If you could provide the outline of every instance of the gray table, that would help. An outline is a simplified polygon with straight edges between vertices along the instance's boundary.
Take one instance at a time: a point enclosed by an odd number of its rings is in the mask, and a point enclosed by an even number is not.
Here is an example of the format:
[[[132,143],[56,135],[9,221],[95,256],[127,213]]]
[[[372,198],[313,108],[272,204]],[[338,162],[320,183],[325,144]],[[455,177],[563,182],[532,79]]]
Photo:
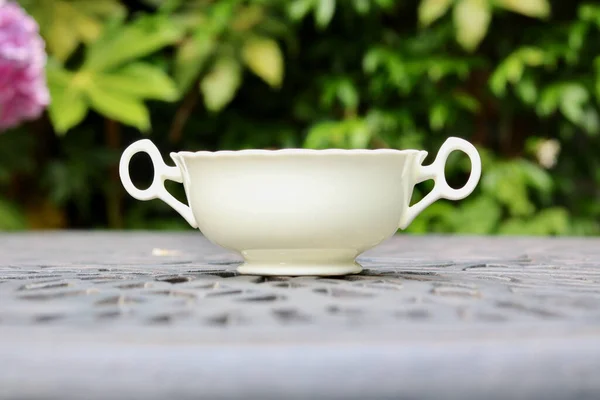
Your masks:
[[[0,235],[0,399],[297,399],[470,399],[600,399],[600,239],[529,239],[397,236],[359,258],[366,269],[362,275],[331,279],[238,276],[234,270],[240,258],[209,243],[197,232],[175,234],[72,232]]]

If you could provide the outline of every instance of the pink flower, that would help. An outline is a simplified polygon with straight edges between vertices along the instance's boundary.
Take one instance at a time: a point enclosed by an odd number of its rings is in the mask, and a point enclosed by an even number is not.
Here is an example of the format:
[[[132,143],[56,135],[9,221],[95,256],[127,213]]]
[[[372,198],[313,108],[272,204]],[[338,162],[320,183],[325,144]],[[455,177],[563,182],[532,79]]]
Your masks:
[[[0,132],[16,126],[22,122],[39,117],[45,107],[49,104],[50,98],[46,83],[45,72],[46,57],[44,40],[40,37],[37,23],[18,5],[10,1],[0,0]]]

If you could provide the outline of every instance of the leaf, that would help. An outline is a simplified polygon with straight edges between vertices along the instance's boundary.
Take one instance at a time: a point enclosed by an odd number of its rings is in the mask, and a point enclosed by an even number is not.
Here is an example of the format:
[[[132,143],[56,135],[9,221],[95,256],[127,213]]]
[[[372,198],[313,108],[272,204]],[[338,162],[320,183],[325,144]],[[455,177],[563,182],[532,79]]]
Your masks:
[[[473,113],[475,113],[479,111],[481,107],[480,103],[479,103],[478,99],[466,93],[460,92],[456,92],[453,96],[458,105],[464,109]]]
[[[81,36],[72,31],[66,22],[58,23],[58,21],[69,21],[73,19],[72,13],[68,12],[71,8],[68,6],[63,7],[63,2],[57,2],[52,15],[53,24],[42,30],[42,34],[46,39],[48,50],[57,60],[64,62],[74,51],[82,40]]]
[[[530,105],[534,105],[538,97],[537,87],[533,79],[529,78],[525,78],[520,81],[516,87],[516,91],[520,98],[525,104]]]
[[[353,3],[354,8],[358,15],[366,15],[370,10],[371,5],[369,0],[354,0]]]
[[[177,48],[174,65],[174,77],[178,87],[181,92],[186,92],[190,87],[193,82],[199,75],[207,60],[215,48],[216,44],[212,37],[207,34],[199,34],[186,41]]]
[[[168,13],[172,13],[173,12],[185,2],[187,0],[145,0],[148,2],[155,3],[154,6],[158,8],[160,12]]]
[[[48,82],[57,85],[61,85],[65,86],[70,84],[74,77],[73,73],[63,68],[63,66],[53,58],[48,60],[46,67],[46,77]]]
[[[525,46],[520,48],[512,53],[497,67],[489,81],[492,92],[498,96],[504,96],[508,82],[515,84],[521,82],[526,66],[535,67],[541,66],[550,63],[551,59],[544,50],[536,47],[529,47]],[[531,79],[529,83],[525,83],[525,87],[521,88],[517,85],[517,90],[525,90],[526,102],[529,104],[536,100],[532,97],[535,93],[530,89],[537,89],[527,85],[532,83]]]
[[[564,209],[559,207],[553,207],[540,211],[536,217],[539,222],[545,226],[545,229],[548,234],[564,234],[568,232],[569,226],[569,216],[568,211]]]
[[[237,9],[237,1],[216,1],[212,6],[211,4],[206,22],[209,26],[209,30],[214,34],[221,34],[231,28],[232,18],[236,13]]]
[[[486,35],[491,19],[491,12],[488,0],[461,0],[455,5],[453,14],[457,40],[462,47],[468,51],[474,51]]]
[[[108,18],[116,16],[124,15],[125,9],[119,0],[96,0],[92,1],[86,0],[67,0],[73,3],[74,7],[89,15],[100,17]]]
[[[263,7],[258,5],[251,5],[242,8],[236,11],[235,19],[231,23],[231,28],[236,31],[241,32],[248,31],[259,24],[264,20],[265,16],[265,11]]]
[[[504,67],[505,75],[507,80],[514,84],[520,80],[523,73],[525,67],[520,57],[514,56],[506,59]]]
[[[336,133],[338,129],[338,123],[331,121],[324,121],[312,125],[309,130],[303,145],[304,148],[315,149],[320,149],[330,147],[331,139]]]
[[[449,117],[450,111],[448,107],[445,103],[437,103],[430,109],[429,116],[429,121],[431,129],[438,131],[442,129],[445,125]]]
[[[569,33],[568,42],[570,48],[580,51],[583,46],[584,46],[585,40],[588,36],[590,29],[590,24],[586,22],[582,21],[578,21],[578,22],[574,24],[570,29]]]
[[[532,225],[529,221],[518,218],[509,218],[501,224],[500,228],[498,233],[502,235],[516,235],[521,236],[534,234],[534,229],[532,229]]]
[[[326,27],[330,22],[335,12],[336,4],[336,0],[317,0],[318,2],[315,11],[315,22],[318,28],[322,28]]]
[[[564,234],[568,233],[569,227],[569,216],[566,210],[557,207],[547,209],[528,219],[524,219],[512,218],[503,223],[500,229],[499,233],[507,235],[551,235]]]
[[[363,149],[367,148],[373,136],[373,132],[369,128],[367,124],[364,120],[356,118],[358,119],[351,119],[344,121],[344,126],[347,131],[348,141],[346,147],[354,149]]]
[[[550,14],[551,9],[550,4],[547,0],[496,0],[496,4],[501,7],[514,12],[531,17],[538,18],[547,18]]]
[[[454,228],[452,217],[456,212],[456,208],[452,206],[450,202],[435,202],[424,210],[417,219],[414,220],[405,231],[406,233],[421,234],[431,233],[432,231],[441,232],[452,232]],[[418,188],[415,188],[412,198],[415,199],[414,202],[419,201],[422,197],[415,196],[418,194]]]
[[[542,193],[550,194],[553,188],[554,183],[550,174],[539,166],[531,162],[524,160],[520,160],[518,163],[518,167],[522,172],[527,181],[527,184]]]
[[[500,220],[502,215],[500,205],[494,198],[487,196],[480,196],[465,201],[458,210],[454,209],[449,213],[447,217],[450,221],[452,226],[452,231],[456,233],[475,234],[489,234],[494,233]]]
[[[83,93],[77,85],[73,74],[64,70],[59,66],[49,64],[47,68],[47,79],[51,100],[48,108],[49,116],[55,131],[60,134],[64,134],[70,129],[79,124],[87,115],[88,109]]]
[[[351,118],[340,121],[325,121],[312,125],[307,135],[304,143],[304,147],[313,149],[332,148],[353,148],[358,149],[367,148],[373,136],[373,132],[368,123],[364,119],[356,118]]]
[[[507,207],[511,216],[522,216],[531,215],[535,210],[535,206],[530,200],[527,188],[529,181],[522,169],[520,160],[512,160],[495,163],[488,167],[486,173],[482,176],[481,187],[484,193],[495,198],[502,204]]]
[[[507,80],[506,67],[506,63],[501,63],[494,71],[491,76],[489,80],[490,89],[495,96],[502,97],[506,92]]]
[[[562,113],[572,122],[578,125],[582,123],[585,113],[585,106],[589,100],[589,93],[585,87],[579,84],[574,83],[572,84],[566,84],[562,87],[561,94],[561,100],[559,106]]]
[[[598,135],[600,132],[600,117],[598,113],[594,107],[586,107],[583,117],[579,124],[589,135],[594,136]]]
[[[117,67],[129,61],[147,56],[179,40],[183,34],[183,30],[177,27],[174,22],[164,15],[157,14],[150,16],[143,16],[125,25],[119,25],[95,42],[89,46],[84,63],[84,69],[99,71]]]
[[[95,76],[95,85],[102,87],[105,91],[122,94],[130,97],[134,97],[142,99],[154,99],[166,101],[172,101],[178,99],[178,91],[174,83],[168,75],[159,68],[149,63],[133,62],[115,71],[104,73],[100,73]]]
[[[581,20],[595,23],[598,26],[600,26],[600,7],[593,4],[588,3],[581,5],[578,9],[578,16]]]
[[[49,84],[49,88],[51,97],[51,102],[48,109],[50,119],[55,131],[59,134],[63,134],[80,123],[85,117],[88,111],[88,107],[82,93],[73,88]]]
[[[383,63],[382,60],[385,57],[384,50],[377,48],[372,48],[374,49],[369,49],[366,53],[363,58],[362,66],[365,73],[370,74],[374,73],[381,64]]]
[[[594,60],[595,78],[595,94],[597,98],[597,102],[598,100],[600,103],[600,56],[596,56]]]
[[[419,23],[423,26],[428,26],[443,16],[448,10],[455,0],[421,0],[418,10],[419,19]]]
[[[337,89],[337,96],[341,103],[348,109],[355,109],[358,105],[359,99],[359,95],[357,90],[353,82],[349,79],[343,79],[338,82]]]
[[[536,107],[536,111],[540,116],[545,117],[550,115],[555,112],[558,107],[559,103],[561,99],[561,89],[560,85],[554,84],[556,85],[551,85],[543,90],[540,96],[540,99]]]
[[[241,82],[241,69],[238,63],[235,59],[227,57],[223,57],[216,61],[207,75],[202,80],[200,84],[200,88],[203,95],[205,104],[208,110],[215,112],[220,110],[228,104],[233,98]]]
[[[547,61],[548,58],[545,50],[537,47],[526,46],[521,48],[517,50],[516,54],[526,65],[534,67],[544,65]]]
[[[465,79],[470,74],[471,66],[467,61],[457,60],[450,58],[440,57],[442,58],[432,57],[424,63],[427,64],[427,72],[429,76],[434,82],[438,82],[445,77],[451,75],[456,75],[461,79]],[[418,72],[422,68],[419,62],[413,63],[415,72]]]
[[[359,94],[351,79],[347,77],[332,78],[324,81],[324,87],[321,91],[321,102],[324,107],[328,108],[332,107],[336,99],[348,110],[355,110],[358,105],[359,99]]]
[[[374,0],[375,3],[381,8],[385,10],[386,9],[390,9],[397,5],[397,4],[396,0]]]
[[[314,5],[314,0],[297,0],[290,2],[287,8],[287,13],[291,20],[298,21],[304,18],[310,11]]]
[[[65,61],[73,52],[81,42],[90,43],[97,39],[102,31],[104,22],[107,18],[124,15],[125,9],[117,0],[43,0],[26,3],[26,8],[39,23],[41,35],[45,38],[49,52],[53,54],[59,61]]]
[[[254,36],[245,41],[242,51],[242,57],[245,63],[255,74],[261,78],[272,87],[280,87],[283,79],[283,56],[277,42],[269,38],[257,36]]]
[[[86,91],[91,107],[96,111],[106,117],[137,128],[143,132],[147,132],[150,128],[150,119],[148,111],[143,102],[136,98],[131,96],[105,89],[105,88],[96,84],[92,84]]]
[[[27,228],[27,221],[25,216],[22,210],[18,206],[18,205],[2,198],[0,198],[0,230],[4,231],[11,230],[23,230]]]

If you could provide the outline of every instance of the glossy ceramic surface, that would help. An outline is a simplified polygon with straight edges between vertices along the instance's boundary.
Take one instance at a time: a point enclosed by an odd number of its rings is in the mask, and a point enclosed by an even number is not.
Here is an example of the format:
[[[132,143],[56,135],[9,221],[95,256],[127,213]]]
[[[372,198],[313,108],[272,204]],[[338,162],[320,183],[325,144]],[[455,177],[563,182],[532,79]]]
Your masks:
[[[161,199],[180,213],[192,227],[197,228],[212,242],[240,253],[246,262],[238,268],[241,273],[265,275],[341,275],[360,272],[362,267],[353,260],[360,254],[392,236],[397,230],[406,228],[421,211],[440,198],[459,200],[469,195],[477,185],[481,174],[480,156],[474,146],[460,138],[450,138],[444,143],[432,165],[422,166],[426,151],[385,149],[375,150],[305,150],[301,149],[179,152],[170,155],[176,166],[167,166],[154,144],[146,139],[134,143],[125,150],[121,158],[120,174],[123,185],[130,195],[139,200]],[[444,169],[448,155],[455,150],[463,151],[471,160],[472,170],[467,184],[462,189],[453,189],[445,182]],[[155,169],[154,180],[149,188],[141,190],[132,184],[129,174],[129,161],[137,152],[146,152],[151,158]],[[436,184],[427,196],[413,206],[409,206],[414,185],[431,178]],[[189,206],[180,202],[167,192],[163,184],[166,179],[183,183]]]

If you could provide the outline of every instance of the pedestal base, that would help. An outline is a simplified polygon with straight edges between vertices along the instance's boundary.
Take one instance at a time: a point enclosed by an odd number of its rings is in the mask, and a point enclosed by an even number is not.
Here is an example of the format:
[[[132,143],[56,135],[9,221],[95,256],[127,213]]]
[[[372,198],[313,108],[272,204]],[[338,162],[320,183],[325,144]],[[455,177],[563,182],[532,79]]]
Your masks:
[[[275,276],[337,276],[360,273],[362,270],[362,266],[355,262],[339,264],[329,264],[325,263],[321,264],[279,263],[265,263],[254,262],[250,263],[245,263],[239,266],[236,270],[241,274],[252,275]]]

